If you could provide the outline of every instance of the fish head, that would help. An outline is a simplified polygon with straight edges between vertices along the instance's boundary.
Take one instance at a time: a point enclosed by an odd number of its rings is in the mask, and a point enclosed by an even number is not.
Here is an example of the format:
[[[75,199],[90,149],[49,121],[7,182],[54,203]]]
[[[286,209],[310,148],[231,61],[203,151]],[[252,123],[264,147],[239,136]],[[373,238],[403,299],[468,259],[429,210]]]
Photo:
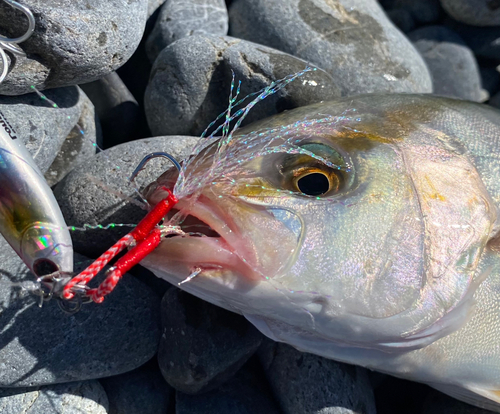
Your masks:
[[[422,347],[460,327],[468,317],[474,290],[482,280],[476,271],[482,251],[496,229],[496,209],[476,169],[461,147],[435,125],[442,107],[428,104],[419,97],[362,96],[293,110],[245,128],[204,148],[185,162],[180,175],[170,170],[149,187],[147,196],[152,205],[165,195],[164,188],[172,188],[179,199],[177,220],[188,235],[168,238],[141,263],[161,277],[177,285],[196,271],[197,277],[180,287],[221,307],[243,314],[268,336],[308,349],[307,344],[318,339],[329,343],[394,352]]]

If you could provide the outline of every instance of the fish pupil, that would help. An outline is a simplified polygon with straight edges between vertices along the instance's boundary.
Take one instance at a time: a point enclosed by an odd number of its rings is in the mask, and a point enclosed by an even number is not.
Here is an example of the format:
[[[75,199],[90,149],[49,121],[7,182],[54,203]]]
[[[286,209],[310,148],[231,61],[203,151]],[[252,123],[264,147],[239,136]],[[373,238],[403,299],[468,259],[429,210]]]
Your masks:
[[[311,173],[300,178],[297,182],[298,189],[303,193],[308,195],[315,196],[324,194],[328,192],[330,185],[328,178],[324,174],[318,173]]]

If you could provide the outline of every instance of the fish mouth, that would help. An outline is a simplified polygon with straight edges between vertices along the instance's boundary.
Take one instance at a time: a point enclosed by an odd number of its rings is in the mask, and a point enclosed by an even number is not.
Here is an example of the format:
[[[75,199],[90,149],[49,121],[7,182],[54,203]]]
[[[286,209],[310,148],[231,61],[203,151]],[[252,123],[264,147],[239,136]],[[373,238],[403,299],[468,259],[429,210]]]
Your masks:
[[[169,224],[172,217],[181,215],[181,229],[187,234],[170,236],[163,239],[159,246],[143,262],[148,267],[155,267],[159,266],[175,275],[185,278],[197,270],[201,270],[200,274],[208,275],[210,273],[219,274],[223,271],[228,270],[232,273],[240,275],[251,281],[257,281],[263,278],[262,270],[258,264],[255,247],[249,237],[244,237],[241,231],[232,218],[225,212],[223,208],[203,194],[198,196],[196,200],[186,199],[179,200],[175,207],[164,219],[164,224]],[[156,264],[151,266],[151,262]]]

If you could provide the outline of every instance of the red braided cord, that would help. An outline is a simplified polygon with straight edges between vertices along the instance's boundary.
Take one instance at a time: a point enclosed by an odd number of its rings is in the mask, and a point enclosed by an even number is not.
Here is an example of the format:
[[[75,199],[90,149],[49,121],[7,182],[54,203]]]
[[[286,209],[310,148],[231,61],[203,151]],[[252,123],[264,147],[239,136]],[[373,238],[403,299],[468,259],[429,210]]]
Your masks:
[[[104,296],[110,293],[114,289],[124,273],[137,264],[159,245],[161,241],[161,229],[155,228],[146,238],[135,246],[116,262],[114,266],[110,269],[109,274],[103,282],[95,289],[90,289],[88,292],[94,302],[100,303],[104,300]]]

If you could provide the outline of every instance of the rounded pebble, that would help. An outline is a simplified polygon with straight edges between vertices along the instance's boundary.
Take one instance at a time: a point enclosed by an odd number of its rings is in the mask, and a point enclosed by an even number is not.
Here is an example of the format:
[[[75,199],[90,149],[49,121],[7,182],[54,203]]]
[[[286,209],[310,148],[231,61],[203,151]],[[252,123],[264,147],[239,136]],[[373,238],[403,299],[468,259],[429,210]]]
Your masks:
[[[210,392],[197,395],[190,395],[179,392],[176,393],[176,414],[261,414],[280,414],[280,411],[273,399],[269,391],[265,378],[261,378],[256,369],[249,365],[256,365],[256,362],[250,360],[231,380],[226,382],[216,389]]]
[[[269,86],[272,82],[303,70],[308,66],[307,62],[276,50],[238,39],[228,37],[194,36],[181,39],[163,50],[153,66],[151,77],[145,96],[145,107],[149,125],[154,135],[183,134],[200,135],[216,117],[227,109],[233,74],[237,85],[241,81],[240,99]],[[329,100],[340,96],[340,91],[332,77],[322,70],[318,69],[307,73],[289,84],[278,92],[258,103],[250,112],[243,125],[289,109],[325,100]]]
[[[402,9],[408,11],[417,24],[431,24],[436,22],[441,18],[442,10],[439,0],[417,0],[419,1],[411,0],[379,0],[381,5],[385,10]]]
[[[275,397],[278,401],[284,414],[371,414],[376,412],[372,388],[366,372],[363,368],[345,364],[310,354],[298,351],[286,344],[278,343],[273,347],[268,347],[262,352],[271,352],[271,356],[261,356],[265,361],[265,370]]]
[[[149,363],[144,366],[136,370],[116,376],[101,379],[100,381],[106,392],[109,402],[109,414],[167,414],[169,411],[169,407],[172,402],[173,390],[164,380],[156,363]]]
[[[9,122],[32,156],[39,169],[45,173],[49,168],[67,137],[72,136],[72,131],[81,119],[91,117],[90,122],[85,122],[84,134],[86,139],[80,141],[84,157],[95,150],[90,149],[95,138],[95,124],[93,120],[93,106],[81,89],[75,86],[46,91],[45,96],[56,103],[58,107],[54,107],[46,100],[34,93],[18,96],[0,96],[0,112]]]
[[[464,23],[474,26],[496,26],[500,25],[500,3],[494,0],[440,0],[443,7],[448,14],[455,19]]]
[[[228,12],[224,0],[168,0],[162,7],[153,30],[149,36],[146,45],[146,51],[151,62],[154,62],[161,51],[166,47],[175,41],[187,36],[196,35],[219,35],[223,36],[227,35],[228,27]]]
[[[135,369],[153,357],[156,352],[160,335],[159,324],[159,300],[151,289],[126,274],[113,292],[107,296],[102,304],[85,304],[79,312],[70,315],[62,311],[54,299],[40,307],[38,298],[27,290],[35,278],[2,238],[0,253],[0,310],[2,317],[0,343],[0,387],[29,387],[75,381],[79,381],[114,375]],[[75,261],[75,272],[79,272],[93,262],[76,254]]]
[[[0,94],[16,95],[31,92],[31,84],[40,89],[51,88],[89,82],[99,78],[113,71],[128,60],[140,42],[146,22],[148,5],[148,0],[48,0],[38,1],[30,0],[22,3],[30,8],[35,17],[35,30],[32,36],[20,45],[27,54],[27,58],[16,58],[16,62],[10,74],[0,86]],[[26,27],[26,16],[8,5],[4,2],[0,2],[0,26],[5,36],[12,37],[25,33],[22,28]]]
[[[32,389],[0,389],[0,412],[4,414],[104,414],[108,414],[108,400],[106,394],[98,381],[86,381],[58,385],[48,386]]]
[[[423,60],[407,39],[392,24],[375,0],[346,0],[341,2],[337,0],[235,0],[230,7],[230,35],[272,47],[303,59],[323,69],[331,75],[340,87],[343,95],[378,92],[404,92],[427,93],[432,91],[431,78]]]
[[[186,393],[194,394],[204,392],[217,387],[233,376],[254,353],[258,348],[262,340],[261,333],[243,317],[208,303],[178,289],[170,288],[162,299],[162,320],[163,330],[158,353],[158,362],[163,375],[169,384],[177,390]]]
[[[89,257],[97,257],[125,234],[147,214],[146,203],[140,201],[136,187],[127,180],[144,156],[154,152],[167,152],[179,160],[189,155],[199,138],[193,137],[172,136],[151,138],[134,141],[116,146],[98,154],[91,159],[79,165],[66,176],[54,189],[54,194],[59,204],[67,224],[76,227],[113,225],[109,229],[89,229],[85,231],[74,231],[72,235],[74,249]],[[136,179],[137,186],[144,186],[155,180],[167,169],[173,165],[165,159],[156,159],[149,162]],[[122,223],[128,226],[121,227]]]
[[[428,26],[416,30],[407,35],[424,58],[430,71],[434,86],[434,94],[468,100],[481,102],[487,99],[487,93],[481,89],[481,78],[477,62],[472,52],[466,45],[458,34],[443,26]]]

